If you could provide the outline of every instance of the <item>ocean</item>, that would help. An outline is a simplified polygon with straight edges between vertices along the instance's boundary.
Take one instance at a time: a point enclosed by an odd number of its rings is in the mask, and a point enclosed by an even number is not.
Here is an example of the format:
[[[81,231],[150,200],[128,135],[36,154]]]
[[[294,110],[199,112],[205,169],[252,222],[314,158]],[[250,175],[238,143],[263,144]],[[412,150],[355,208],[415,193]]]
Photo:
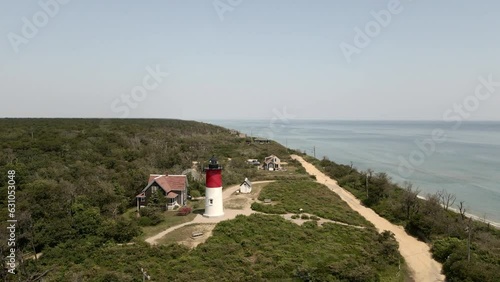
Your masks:
[[[303,151],[318,158],[327,157],[331,160],[341,164],[352,164],[360,170],[372,169],[376,172],[386,172],[394,182],[401,183],[408,180],[421,190],[420,195],[425,197],[428,193],[434,193],[443,189],[456,195],[455,207],[460,201],[464,201],[468,213],[495,222],[500,222],[500,122],[464,122],[460,124],[445,122],[419,121],[352,121],[273,119],[271,120],[207,120],[206,122],[237,130],[250,135],[272,139],[290,148]]]

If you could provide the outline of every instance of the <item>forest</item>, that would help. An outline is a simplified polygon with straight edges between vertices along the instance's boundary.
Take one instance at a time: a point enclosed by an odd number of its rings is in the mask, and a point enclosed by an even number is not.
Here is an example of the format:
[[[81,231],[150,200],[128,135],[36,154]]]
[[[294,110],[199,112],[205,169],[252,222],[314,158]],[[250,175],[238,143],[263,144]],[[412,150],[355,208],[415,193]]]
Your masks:
[[[247,177],[257,181],[260,176],[255,168],[246,164],[245,160],[249,158],[261,159],[271,154],[287,155],[287,149],[274,142],[264,145],[247,143],[245,138],[240,138],[223,128],[199,122],[175,120],[61,119],[0,119],[0,195],[0,206],[7,207],[7,197],[10,172],[15,171],[15,180],[16,212],[16,256],[19,260],[16,281],[20,276],[27,281],[37,280],[41,275],[49,275],[70,261],[80,266],[88,257],[89,252],[111,244],[128,242],[140,235],[145,221],[133,220],[123,215],[135,206],[135,196],[146,184],[150,173],[161,173],[179,174],[188,169],[199,169],[213,155],[217,156],[224,167],[223,182],[227,185],[238,183]],[[2,219],[0,236],[2,261],[9,255],[7,222]],[[204,194],[203,180],[191,178],[189,190],[193,193]],[[0,218],[7,219],[9,215],[7,208],[1,208]],[[41,251],[44,255],[39,260],[26,259]],[[1,274],[2,280],[9,276],[3,268]],[[146,221],[146,225],[155,223]]]
[[[351,210],[332,192],[322,185],[315,183],[298,163],[290,158],[290,151],[276,142],[265,143],[253,142],[253,138],[242,138],[230,130],[200,122],[172,120],[32,119],[1,119],[0,124],[0,171],[1,175],[0,206],[7,207],[9,186],[15,182],[16,210],[16,253],[17,263],[14,276],[3,267],[0,277],[5,281],[142,281],[144,268],[154,281],[186,280],[193,281],[259,281],[271,280],[294,281],[397,281],[404,281],[407,276],[403,260],[397,250],[397,243],[390,233],[378,234],[369,223]],[[328,223],[318,227],[313,217],[301,226],[281,218],[272,210],[247,217],[241,216],[217,225],[208,241],[192,250],[178,244],[151,246],[144,242],[144,237],[179,223],[189,221],[195,215],[178,216],[176,211],[164,211],[153,204],[142,210],[138,219],[135,212],[135,197],[146,184],[150,173],[162,173],[179,174],[190,170],[199,171],[213,154],[224,167],[223,177],[224,186],[239,184],[246,176],[253,181],[268,179],[279,181],[264,190],[264,195],[278,199],[282,205],[278,209],[291,210],[302,203],[290,192],[305,193],[315,192],[312,200],[303,204],[311,214],[367,227],[363,229]],[[279,155],[282,161],[288,163],[286,171],[266,172],[246,163],[247,159],[261,159],[272,154]],[[199,196],[204,195],[203,174],[189,174],[189,194]],[[1,220],[0,255],[5,262],[9,254],[7,221]],[[188,203],[194,213],[200,213],[200,202],[194,201]],[[0,212],[1,219],[8,219],[10,212],[4,207]]]

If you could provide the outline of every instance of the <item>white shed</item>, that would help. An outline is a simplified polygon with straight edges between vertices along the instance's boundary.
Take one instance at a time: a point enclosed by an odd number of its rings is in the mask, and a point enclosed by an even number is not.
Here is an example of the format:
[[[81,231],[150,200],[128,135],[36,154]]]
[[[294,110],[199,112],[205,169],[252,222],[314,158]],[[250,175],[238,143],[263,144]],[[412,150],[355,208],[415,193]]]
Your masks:
[[[248,178],[244,178],[246,179],[240,184],[240,193],[250,193],[252,189],[252,184]]]

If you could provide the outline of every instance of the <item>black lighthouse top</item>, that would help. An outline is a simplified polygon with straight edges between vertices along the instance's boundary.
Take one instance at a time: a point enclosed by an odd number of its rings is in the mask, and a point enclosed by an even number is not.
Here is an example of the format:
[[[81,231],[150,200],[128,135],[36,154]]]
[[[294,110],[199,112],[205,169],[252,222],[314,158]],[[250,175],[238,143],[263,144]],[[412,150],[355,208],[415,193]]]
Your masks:
[[[216,157],[214,156],[213,155],[209,161],[209,163],[208,168],[203,169],[206,170],[221,170],[222,168],[221,164],[220,166],[219,164]]]

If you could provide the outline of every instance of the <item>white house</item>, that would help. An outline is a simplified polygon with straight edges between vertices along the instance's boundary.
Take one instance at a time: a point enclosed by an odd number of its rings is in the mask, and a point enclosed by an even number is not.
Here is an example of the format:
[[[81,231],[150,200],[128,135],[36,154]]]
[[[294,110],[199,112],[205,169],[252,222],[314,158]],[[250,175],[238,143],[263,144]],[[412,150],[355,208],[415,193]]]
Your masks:
[[[274,155],[272,155],[265,158],[264,162],[261,167],[263,168],[261,169],[273,171],[276,170],[281,170],[281,163],[280,159],[276,156]]]
[[[244,178],[246,179],[240,184],[240,193],[250,193],[252,189],[252,184],[248,178]]]

